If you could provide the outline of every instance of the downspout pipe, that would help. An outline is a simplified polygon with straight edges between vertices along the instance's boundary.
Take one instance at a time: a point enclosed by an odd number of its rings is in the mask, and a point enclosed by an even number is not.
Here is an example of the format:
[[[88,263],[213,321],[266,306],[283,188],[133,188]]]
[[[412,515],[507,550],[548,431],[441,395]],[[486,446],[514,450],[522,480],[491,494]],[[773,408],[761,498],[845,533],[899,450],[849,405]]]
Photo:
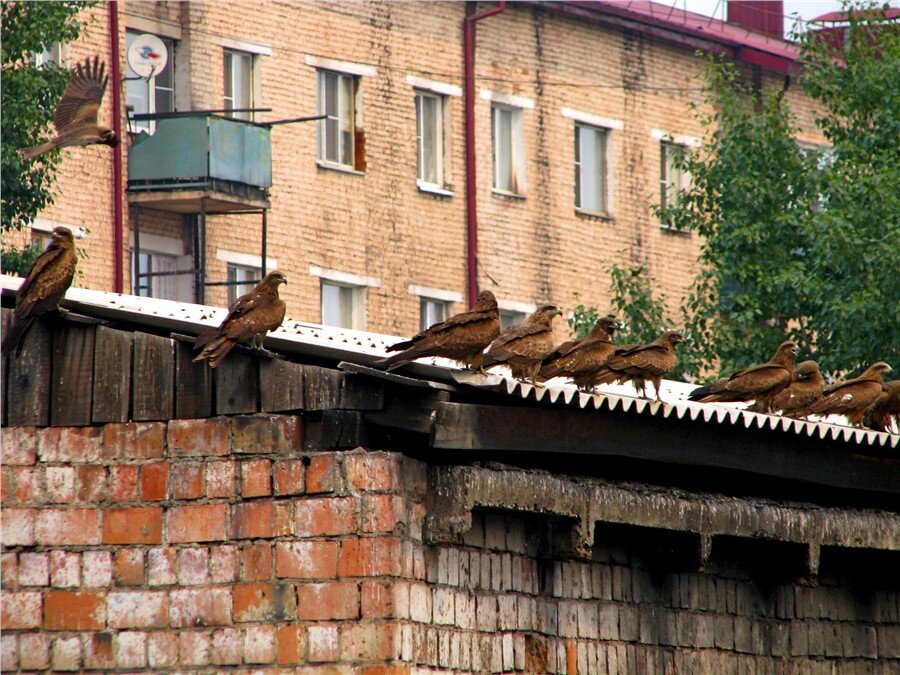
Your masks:
[[[499,0],[497,6],[484,12],[468,14],[463,21],[464,91],[464,126],[466,177],[467,256],[467,286],[469,307],[475,306],[478,293],[477,272],[477,196],[475,135],[475,51],[476,23],[490,16],[503,12],[505,8],[505,0]],[[478,3],[470,2],[467,9],[476,7]]]
[[[123,192],[124,194],[122,151],[123,143],[121,117],[122,113],[121,100],[121,84],[118,1],[112,0],[108,3],[110,43],[110,70],[112,105],[112,116],[113,130],[120,142],[112,149],[113,195],[113,287],[115,292],[120,293],[124,292],[124,276],[123,253],[124,248],[123,227]]]

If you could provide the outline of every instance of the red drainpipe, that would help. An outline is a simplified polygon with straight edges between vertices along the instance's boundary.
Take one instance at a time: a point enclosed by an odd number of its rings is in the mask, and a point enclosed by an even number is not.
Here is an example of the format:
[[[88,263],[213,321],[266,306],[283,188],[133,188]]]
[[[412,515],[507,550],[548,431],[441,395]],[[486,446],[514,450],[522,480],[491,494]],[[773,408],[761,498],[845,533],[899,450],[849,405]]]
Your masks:
[[[469,306],[474,306],[478,295],[477,274],[477,216],[475,134],[475,23],[481,20],[505,10],[505,0],[499,0],[498,6],[480,13],[470,14],[464,18],[463,25],[464,73],[464,121],[466,176],[467,249],[467,280]],[[468,7],[475,7],[476,3],[472,2]]]
[[[113,183],[113,268],[114,292],[123,293],[123,190],[122,147],[123,143],[121,117],[121,85],[118,4],[117,0],[111,0],[108,4],[110,40],[110,73],[112,101],[113,130],[121,143],[112,149]]]

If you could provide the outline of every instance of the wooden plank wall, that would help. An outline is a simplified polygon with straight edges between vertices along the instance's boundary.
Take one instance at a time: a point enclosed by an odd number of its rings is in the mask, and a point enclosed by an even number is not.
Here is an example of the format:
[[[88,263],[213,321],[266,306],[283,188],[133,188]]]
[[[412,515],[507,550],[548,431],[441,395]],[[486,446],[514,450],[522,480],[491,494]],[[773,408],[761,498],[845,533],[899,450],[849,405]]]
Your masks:
[[[37,319],[20,355],[3,355],[3,426],[82,426],[115,422],[200,418],[216,415],[313,410],[380,409],[383,401],[382,384],[330,369],[262,356],[237,348],[215,369],[193,361],[193,344],[182,336],[170,337],[118,329],[114,326],[68,321],[54,317]],[[3,309],[3,328],[10,322],[11,310]]]

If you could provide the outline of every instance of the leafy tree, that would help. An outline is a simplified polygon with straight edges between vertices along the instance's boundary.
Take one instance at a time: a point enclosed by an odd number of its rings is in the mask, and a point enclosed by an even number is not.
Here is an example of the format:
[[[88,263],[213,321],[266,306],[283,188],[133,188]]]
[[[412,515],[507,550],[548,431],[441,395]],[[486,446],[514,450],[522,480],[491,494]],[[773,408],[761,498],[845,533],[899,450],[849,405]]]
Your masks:
[[[825,40],[811,32],[802,36],[805,90],[826,110],[817,122],[832,148],[820,174],[821,207],[806,213],[811,280],[808,290],[812,306],[807,325],[816,345],[819,362],[829,371],[855,370],[881,359],[900,369],[900,86],[900,26],[885,19],[884,10],[872,6],[856,7],[845,3],[850,16],[843,40]]]
[[[656,208],[660,221],[673,228],[696,231],[702,237],[700,273],[680,306],[681,322],[693,340],[680,348],[678,376],[688,380],[736,369],[767,358],[786,336],[795,339],[832,374],[851,372],[880,359],[900,366],[900,114],[900,30],[876,7],[846,5],[850,17],[842,41],[824,38],[813,31],[799,36],[804,67],[801,85],[824,112],[816,122],[830,145],[829,149],[803,149],[795,140],[796,128],[780,87],[767,92],[754,86],[734,64],[707,55],[705,106],[693,108],[706,132],[702,148],[674,159],[691,176],[691,184],[670,208]],[[628,308],[653,298],[645,271],[610,268],[616,309],[631,316],[645,316],[646,308],[634,312]],[[624,281],[639,281],[639,293]]]
[[[611,280],[610,289],[613,296],[611,312],[626,325],[617,334],[615,341],[620,344],[652,341],[662,332],[667,329],[665,317],[665,296],[654,297],[652,280],[645,263],[629,267],[612,264],[607,269]],[[573,310],[567,321],[579,339],[585,338],[601,315],[597,308],[579,303]],[[573,293],[574,300],[578,302],[580,297],[579,293]]]
[[[695,111],[708,135],[701,149],[676,159],[693,178],[673,207],[656,209],[661,221],[674,228],[697,231],[702,237],[700,260],[702,269],[681,307],[685,326],[693,340],[681,350],[679,373],[682,377],[720,370],[729,371],[766,359],[789,334],[808,348],[811,338],[805,320],[811,310],[809,294],[810,233],[802,224],[816,198],[813,158],[793,141],[794,128],[780,90],[759,91],[743,79],[736,65],[708,56],[706,100],[712,112]]]
[[[2,147],[0,151],[0,226],[3,232],[20,229],[31,223],[40,211],[53,202],[52,186],[60,159],[58,149],[45,154],[37,161],[24,162],[18,154],[20,148],[36,145],[44,140],[57,103],[68,82],[69,72],[58,64],[46,63],[38,67],[31,56],[58,42],[71,42],[77,38],[83,25],[77,14],[93,2],[17,2],[2,2],[0,33],[0,63],[3,67],[0,82],[0,97],[2,101]],[[4,250],[3,267],[5,271],[29,264],[28,253],[19,252],[10,256]]]

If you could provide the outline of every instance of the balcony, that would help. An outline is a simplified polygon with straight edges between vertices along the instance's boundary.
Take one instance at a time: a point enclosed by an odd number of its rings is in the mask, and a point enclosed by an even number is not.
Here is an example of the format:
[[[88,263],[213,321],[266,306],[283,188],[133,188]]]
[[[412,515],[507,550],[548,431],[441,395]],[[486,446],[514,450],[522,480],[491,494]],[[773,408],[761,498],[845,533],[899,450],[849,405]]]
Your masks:
[[[168,117],[157,120],[155,134],[138,134],[128,151],[128,184],[129,202],[134,205],[186,214],[195,213],[223,213],[260,210],[269,208],[268,189],[272,184],[271,153],[271,131],[268,126],[207,114]]]

